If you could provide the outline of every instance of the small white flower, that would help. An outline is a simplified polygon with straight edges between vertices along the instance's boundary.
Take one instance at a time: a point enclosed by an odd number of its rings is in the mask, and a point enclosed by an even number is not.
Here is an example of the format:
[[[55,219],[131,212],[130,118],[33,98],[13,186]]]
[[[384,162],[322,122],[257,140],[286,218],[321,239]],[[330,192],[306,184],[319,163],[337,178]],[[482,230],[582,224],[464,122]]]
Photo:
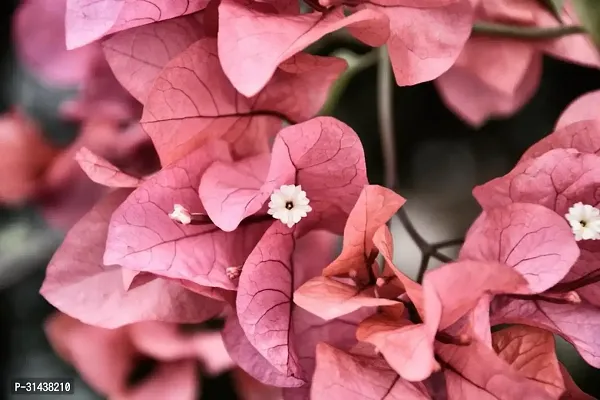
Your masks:
[[[584,240],[595,240],[600,239],[600,210],[590,205],[584,204],[582,202],[578,202],[571,207],[565,216],[571,226],[573,232],[577,241]]]
[[[279,220],[290,228],[301,220],[302,217],[306,217],[308,212],[309,212],[313,209],[309,205],[309,200],[306,196],[306,192],[302,190],[301,186],[289,185],[283,185],[274,191],[270,198],[268,214]]]
[[[191,223],[192,217],[190,212],[186,208],[179,204],[175,204],[174,207],[174,211],[169,214],[168,214],[171,219],[180,223],[184,225],[187,225]]]

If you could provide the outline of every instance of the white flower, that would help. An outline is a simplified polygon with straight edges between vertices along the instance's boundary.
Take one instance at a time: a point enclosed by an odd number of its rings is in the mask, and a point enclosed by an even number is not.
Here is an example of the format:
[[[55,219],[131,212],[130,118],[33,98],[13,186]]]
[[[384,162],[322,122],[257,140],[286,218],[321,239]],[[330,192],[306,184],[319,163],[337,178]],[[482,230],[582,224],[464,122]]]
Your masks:
[[[585,240],[595,240],[600,239],[600,210],[590,205],[584,204],[582,202],[578,202],[571,207],[565,216],[572,228],[576,241]]]
[[[187,225],[191,223],[192,217],[190,212],[186,208],[179,204],[175,204],[174,207],[174,211],[169,214],[168,214],[171,219],[180,223],[184,225]]]
[[[306,192],[302,190],[301,186],[289,185],[282,185],[280,188],[275,190],[270,198],[271,200],[268,204],[269,209],[268,213],[285,224],[290,228],[301,220],[302,217],[306,217],[308,212],[309,212],[313,209],[309,205],[309,200],[306,196]]]

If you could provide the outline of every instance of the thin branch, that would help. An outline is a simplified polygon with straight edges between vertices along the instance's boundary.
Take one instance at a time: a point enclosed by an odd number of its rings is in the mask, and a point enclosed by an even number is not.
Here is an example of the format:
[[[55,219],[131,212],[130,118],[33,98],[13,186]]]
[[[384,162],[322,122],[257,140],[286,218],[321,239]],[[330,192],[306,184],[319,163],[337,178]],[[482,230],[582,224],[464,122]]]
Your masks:
[[[422,252],[424,249],[429,247],[429,243],[421,236],[412,223],[406,212],[405,208],[401,208],[397,214],[400,221],[404,227],[411,238],[419,248]]]
[[[396,174],[397,166],[394,135],[393,100],[393,76],[387,47],[384,45],[377,50],[378,60],[377,83],[377,102],[378,118],[381,146],[384,163],[384,185],[389,188],[395,189],[398,183]],[[379,274],[382,275],[385,263],[380,256],[379,265]],[[387,224],[391,228],[391,220]]]
[[[431,256],[444,263],[448,263],[456,261],[453,258],[446,255],[436,250],[432,249],[430,251]]]
[[[505,38],[511,38],[537,40],[554,39],[568,35],[586,33],[587,31],[581,26],[571,25],[567,25],[545,28],[520,26],[481,22],[476,22],[473,27],[473,34],[492,36],[497,36]]]
[[[430,256],[423,253],[422,256],[420,265],[418,271],[418,273],[416,281],[420,283],[422,282],[430,260]]]
[[[445,247],[449,247],[453,246],[462,245],[464,242],[464,238],[454,238],[456,239],[452,239],[438,242],[437,243],[431,244],[431,247],[438,250]]]
[[[393,188],[397,187],[398,181],[396,176],[397,172],[396,149],[394,137],[395,132],[394,128],[393,107],[393,91],[394,87],[392,70],[386,45],[379,48],[379,57],[377,81],[377,87],[378,99],[377,103],[378,109],[378,118],[382,151],[384,163],[384,185],[389,188]]]
[[[400,220],[410,237],[421,251],[423,256],[423,258],[419,268],[418,275],[419,279],[416,281],[420,283],[427,269],[429,259],[434,258],[444,263],[454,262],[454,259],[438,251],[438,249],[445,246],[439,246],[439,244],[430,244],[425,240],[414,226],[404,208],[401,208],[397,214]],[[462,239],[453,239],[452,242],[459,240],[462,241]],[[427,262],[422,262],[426,258]],[[440,242],[443,244],[446,242]]]

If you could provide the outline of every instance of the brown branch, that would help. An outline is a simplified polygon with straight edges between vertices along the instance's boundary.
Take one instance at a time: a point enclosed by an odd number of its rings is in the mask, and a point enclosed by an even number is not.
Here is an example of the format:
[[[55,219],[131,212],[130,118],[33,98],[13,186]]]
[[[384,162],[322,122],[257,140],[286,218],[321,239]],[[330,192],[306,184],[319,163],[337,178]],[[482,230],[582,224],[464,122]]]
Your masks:
[[[395,131],[394,127],[393,108],[393,92],[394,86],[392,70],[386,45],[379,48],[379,58],[377,80],[377,93],[378,118],[382,153],[384,162],[384,185],[389,188],[396,188],[398,183],[397,176],[397,169],[396,150],[394,136]]]

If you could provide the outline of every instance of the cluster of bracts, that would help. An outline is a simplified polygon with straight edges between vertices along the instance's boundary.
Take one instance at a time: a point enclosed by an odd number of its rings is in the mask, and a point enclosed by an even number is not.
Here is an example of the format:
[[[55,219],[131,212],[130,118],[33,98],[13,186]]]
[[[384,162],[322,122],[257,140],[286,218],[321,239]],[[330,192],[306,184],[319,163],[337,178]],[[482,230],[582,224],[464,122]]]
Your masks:
[[[44,182],[71,182],[82,169],[86,175],[75,187],[59,185],[52,215],[65,226],[76,220],[48,267],[41,294],[61,312],[48,321],[47,331],[54,347],[95,390],[112,398],[193,399],[198,392],[197,367],[209,375],[233,368],[242,399],[452,399],[591,399],[576,386],[555,354],[554,333],[569,341],[592,367],[600,367],[600,244],[595,231],[600,180],[600,94],[594,92],[577,100],[564,112],[554,132],[530,148],[510,173],[473,189],[483,211],[468,232],[457,260],[428,272],[420,284],[409,278],[393,262],[393,239],[387,223],[406,201],[391,189],[368,183],[362,144],[355,132],[341,121],[318,115],[334,82],[348,66],[343,59],[308,54],[302,50],[325,35],[342,28],[367,45],[387,47],[397,85],[411,85],[434,80],[446,105],[474,127],[492,116],[510,116],[532,97],[540,79],[543,53],[588,66],[600,67],[600,56],[586,34],[527,41],[470,34],[474,21],[499,21],[521,26],[554,27],[561,23],[537,0],[394,0],[355,2],[310,1],[311,12],[301,12],[297,0],[27,0],[20,6],[13,23],[17,47],[23,65],[51,86],[79,84],[79,96],[60,106],[64,116],[82,121],[89,133],[65,152],[51,150],[24,116],[15,111],[5,118],[26,133],[27,149],[41,149],[37,165],[24,167],[29,187],[4,186],[0,193],[3,200],[43,199],[33,188]],[[130,386],[127,378],[142,354],[160,362],[149,378]],[[183,333],[178,325],[200,323],[217,318],[225,320],[222,331]],[[136,150],[150,143],[161,161],[148,168],[147,155]],[[567,0],[561,22],[577,22]],[[90,211],[73,206],[100,199]],[[342,235],[343,249],[336,257],[335,246]]]

